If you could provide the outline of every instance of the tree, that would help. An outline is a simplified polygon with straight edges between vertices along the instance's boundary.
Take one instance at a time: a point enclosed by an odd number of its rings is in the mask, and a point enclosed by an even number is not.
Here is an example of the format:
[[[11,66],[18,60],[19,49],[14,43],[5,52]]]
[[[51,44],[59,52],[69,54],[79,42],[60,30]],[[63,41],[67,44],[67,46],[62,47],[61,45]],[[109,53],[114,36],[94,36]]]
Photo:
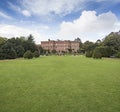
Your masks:
[[[15,50],[17,55],[17,57],[23,57],[24,51],[25,51],[23,47],[20,45],[19,46],[15,46]]]
[[[0,37],[0,47],[1,45],[2,47],[3,43],[4,45],[7,40],[6,38]]]
[[[23,45],[25,52],[29,50],[32,52],[36,51],[37,49],[36,45],[34,44],[36,43],[32,43],[28,41],[24,41],[26,42],[23,42]]]
[[[108,46],[101,46],[97,47],[97,48],[101,54],[103,58],[104,57],[110,57],[112,55],[112,51],[110,47]]]
[[[99,44],[97,45],[101,44],[101,40],[99,38],[96,42],[96,44]]]
[[[94,43],[89,41],[85,41],[87,42],[84,42],[82,48],[86,51],[93,51],[95,48],[96,47]]]
[[[27,42],[34,43],[34,38],[32,34],[29,35],[27,40],[29,41]]]
[[[82,50],[83,50],[82,46],[82,42],[80,38],[78,37],[73,40],[79,42],[79,50],[77,50],[77,53],[83,53]]]
[[[82,43],[80,38],[79,37],[75,38],[74,42],[75,41]]]
[[[32,35],[30,34],[27,39],[27,41],[26,39],[23,43],[23,45],[25,52],[29,50],[32,52],[36,51],[37,49],[37,45],[36,47],[34,40],[33,42],[34,39]]]
[[[56,54],[57,51],[54,49],[50,52],[54,53],[52,54]]]
[[[37,45],[37,49],[41,55],[45,54],[47,52],[40,46],[42,45]]]
[[[93,53],[93,51],[87,51],[85,55],[87,57],[92,57]]]
[[[0,58],[3,59],[11,59],[19,57],[23,57],[23,55],[26,51],[30,50],[32,52],[36,51],[37,49],[35,42],[32,40],[34,39],[32,35],[29,35],[27,38],[23,37],[14,37],[7,40],[6,38],[0,37],[0,56],[1,56]]]
[[[23,56],[25,59],[32,59],[33,57],[33,53],[32,52],[28,50],[28,51],[25,52]]]
[[[114,32],[110,33],[108,36],[107,35],[103,41],[103,46],[107,46],[111,49],[112,53],[112,55],[117,54],[115,53],[120,52],[120,36],[119,32]]]
[[[92,57],[97,59],[101,59],[102,57],[102,55],[99,49],[99,48],[96,47],[93,53],[93,56]]]
[[[13,46],[10,42],[6,42],[2,47],[1,45],[0,52],[0,58],[3,59],[15,59],[17,56],[16,52]]]
[[[37,51],[36,50],[33,54],[34,57],[36,58],[40,56],[40,53]]]
[[[119,51],[116,55],[117,58],[120,58],[120,53]]]

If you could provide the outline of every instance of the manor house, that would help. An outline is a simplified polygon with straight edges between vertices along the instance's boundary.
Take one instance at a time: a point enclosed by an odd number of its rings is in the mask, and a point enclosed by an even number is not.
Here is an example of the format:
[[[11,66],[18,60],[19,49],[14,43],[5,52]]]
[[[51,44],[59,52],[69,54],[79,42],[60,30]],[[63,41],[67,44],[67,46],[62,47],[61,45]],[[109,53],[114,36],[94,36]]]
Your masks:
[[[66,40],[62,41],[64,40],[58,40],[56,41],[48,39],[50,40],[46,41],[41,41],[41,47],[46,50],[49,50],[51,53],[54,49],[54,51],[59,52],[69,52],[71,50],[73,52],[78,52],[80,46],[80,42],[76,40],[74,41]]]

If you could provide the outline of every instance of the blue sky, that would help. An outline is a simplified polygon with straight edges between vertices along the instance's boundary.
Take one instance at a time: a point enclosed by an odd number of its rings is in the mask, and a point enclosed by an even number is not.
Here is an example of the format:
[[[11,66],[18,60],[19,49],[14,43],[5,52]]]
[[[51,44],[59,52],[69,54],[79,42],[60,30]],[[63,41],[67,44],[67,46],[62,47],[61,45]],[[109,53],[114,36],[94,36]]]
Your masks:
[[[8,38],[20,36],[28,36],[29,34],[33,34],[36,43],[40,43],[40,41],[50,39],[74,40],[76,37],[80,37],[83,42],[87,40],[93,41],[104,38],[106,35],[112,31],[119,31],[120,29],[120,0],[68,0],[36,0],[0,0],[0,36],[8,37]]]

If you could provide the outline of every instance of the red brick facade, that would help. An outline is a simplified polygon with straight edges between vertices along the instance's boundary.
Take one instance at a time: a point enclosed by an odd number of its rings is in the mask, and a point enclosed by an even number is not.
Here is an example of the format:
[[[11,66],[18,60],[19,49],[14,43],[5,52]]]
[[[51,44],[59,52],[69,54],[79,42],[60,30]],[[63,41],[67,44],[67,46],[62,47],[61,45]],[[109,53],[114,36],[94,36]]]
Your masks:
[[[51,40],[47,41],[42,41],[41,44],[42,48],[46,50],[49,50],[51,52],[54,50],[58,52],[69,52],[67,51],[72,50],[72,52],[77,52],[79,49],[80,43],[77,41],[63,40],[65,41],[56,41]]]

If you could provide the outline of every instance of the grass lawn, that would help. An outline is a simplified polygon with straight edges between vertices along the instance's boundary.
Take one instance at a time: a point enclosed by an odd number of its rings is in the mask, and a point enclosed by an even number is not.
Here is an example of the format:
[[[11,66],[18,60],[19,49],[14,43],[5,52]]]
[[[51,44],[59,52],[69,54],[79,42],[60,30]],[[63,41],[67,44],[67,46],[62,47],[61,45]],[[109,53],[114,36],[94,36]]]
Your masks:
[[[37,59],[27,60],[21,59],[0,61],[0,112],[120,112],[120,60],[116,59],[104,59],[98,60],[90,58],[86,58],[82,56],[49,56],[47,57],[42,57]]]

